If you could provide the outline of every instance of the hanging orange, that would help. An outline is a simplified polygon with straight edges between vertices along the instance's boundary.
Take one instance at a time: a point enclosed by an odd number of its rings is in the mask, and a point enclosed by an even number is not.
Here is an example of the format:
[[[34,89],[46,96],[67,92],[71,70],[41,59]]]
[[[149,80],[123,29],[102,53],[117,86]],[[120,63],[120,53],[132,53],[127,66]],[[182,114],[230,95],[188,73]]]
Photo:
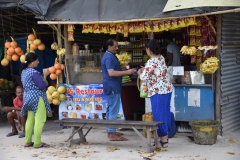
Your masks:
[[[50,73],[55,73],[56,70],[54,66],[48,68]]]
[[[62,63],[61,66],[61,70],[64,70],[65,67]]]
[[[19,57],[20,56],[24,54],[24,51],[22,49],[19,55],[18,53]]]
[[[9,55],[13,55],[13,54],[15,51],[13,47],[9,47],[11,48],[8,48],[7,53]]]
[[[61,69],[61,65],[59,63],[55,63],[57,64],[54,64],[55,69]]]
[[[30,49],[35,50],[37,49],[37,45],[33,44],[31,44],[30,47]]]
[[[21,54],[22,50],[20,47],[17,47],[13,50],[15,50],[15,54],[16,52],[19,56]]]
[[[34,34],[30,34],[28,37],[29,42],[30,41],[34,41],[36,38]]]
[[[38,50],[44,50],[45,49],[45,45],[42,43],[38,45]]]
[[[31,40],[28,41],[29,45],[34,43],[32,42],[34,41],[29,41]]]
[[[11,44],[11,47],[16,48],[17,46],[18,45],[16,41],[12,41],[14,42],[11,42],[10,46]]]
[[[53,73],[50,74],[50,79],[55,80],[57,79],[57,75]]]
[[[57,69],[55,72],[58,77],[62,72],[60,69]]]
[[[11,42],[6,42],[5,44],[5,48],[10,48],[11,46]]]
[[[19,56],[15,54],[12,55],[12,60],[14,61],[18,61],[19,60]]]

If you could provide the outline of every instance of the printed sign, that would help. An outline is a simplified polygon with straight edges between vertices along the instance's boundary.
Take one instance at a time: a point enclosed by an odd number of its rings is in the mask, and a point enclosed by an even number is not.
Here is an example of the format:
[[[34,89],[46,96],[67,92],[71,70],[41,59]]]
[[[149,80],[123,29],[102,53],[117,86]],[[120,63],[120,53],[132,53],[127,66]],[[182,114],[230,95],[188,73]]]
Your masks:
[[[188,106],[199,107],[200,107],[200,89],[190,88],[188,92]]]
[[[173,75],[184,75],[184,67],[183,66],[179,66],[177,67],[173,67]]]
[[[66,101],[62,101],[60,105],[59,106],[59,119],[66,118],[70,118],[91,119],[106,119],[106,109],[108,104],[107,103],[107,97],[103,92],[103,88],[102,84],[77,85],[77,86],[66,84],[60,84],[65,86],[66,88]],[[119,112],[118,116],[118,120],[124,120],[123,110],[122,107],[122,103],[121,103]]]

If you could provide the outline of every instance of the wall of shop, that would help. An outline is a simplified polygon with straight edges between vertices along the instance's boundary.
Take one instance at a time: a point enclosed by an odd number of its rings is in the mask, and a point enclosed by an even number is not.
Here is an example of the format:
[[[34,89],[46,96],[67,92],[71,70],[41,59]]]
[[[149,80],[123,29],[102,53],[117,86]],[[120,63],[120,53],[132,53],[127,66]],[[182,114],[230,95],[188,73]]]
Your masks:
[[[220,77],[221,85],[220,103],[221,107],[221,114],[222,134],[227,134],[228,132],[235,131],[240,129],[240,37],[240,13],[233,13],[229,14],[222,14],[222,39],[221,44],[222,42],[221,61],[221,79]]]

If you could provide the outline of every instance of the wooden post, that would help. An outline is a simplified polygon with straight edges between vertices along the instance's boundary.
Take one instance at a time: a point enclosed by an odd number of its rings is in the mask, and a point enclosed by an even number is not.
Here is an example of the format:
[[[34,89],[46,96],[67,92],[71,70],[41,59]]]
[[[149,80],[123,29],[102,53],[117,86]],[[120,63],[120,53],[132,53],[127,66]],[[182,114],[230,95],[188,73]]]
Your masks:
[[[221,106],[220,102],[221,92],[221,80],[220,82],[221,74],[221,61],[220,61],[219,62],[219,66],[218,71],[217,69],[215,76],[216,74],[215,81],[215,118],[220,124],[219,129],[220,127],[220,135],[222,135],[221,122]],[[222,37],[221,39],[222,31],[222,15],[218,15],[217,18],[217,27],[216,42],[218,46],[218,47],[216,51],[216,56],[219,60],[221,59],[221,43]]]
[[[40,53],[41,51],[42,60],[43,68],[46,68],[46,61],[44,51],[41,50]]]
[[[69,84],[70,84],[70,75],[69,71],[73,68],[69,68],[68,64],[69,66],[69,64],[68,60],[71,54],[71,43],[72,42],[68,41],[68,26],[66,23],[64,26],[64,37],[65,37],[64,41],[65,51],[66,49],[65,58],[65,63],[66,79],[66,83]]]
[[[58,29],[57,33],[57,37],[58,47],[61,48],[62,48],[62,44],[61,33],[61,24],[58,24],[57,27],[57,31]],[[58,81],[59,83],[63,83],[63,81],[62,74],[58,76]],[[59,58],[59,62],[62,63],[62,61],[61,56],[57,57]]]

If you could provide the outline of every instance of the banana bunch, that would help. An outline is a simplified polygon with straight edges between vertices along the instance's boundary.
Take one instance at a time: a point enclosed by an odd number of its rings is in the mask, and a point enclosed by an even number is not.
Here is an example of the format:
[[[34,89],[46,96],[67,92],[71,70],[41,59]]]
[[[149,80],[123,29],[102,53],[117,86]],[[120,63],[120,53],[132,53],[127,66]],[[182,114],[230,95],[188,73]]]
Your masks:
[[[129,76],[125,75],[123,76],[122,77],[122,85],[124,83],[131,82],[131,80]]]
[[[125,52],[121,54],[116,54],[116,58],[117,57],[119,61],[121,66],[127,65],[131,60],[131,55],[130,55],[126,52]]]
[[[58,50],[58,46],[56,42],[55,42],[51,44],[51,49],[54,50]]]
[[[218,68],[219,67],[218,62],[219,61],[216,57],[212,57],[210,58],[206,58],[208,59],[204,61],[200,66],[200,71],[205,74],[213,74]]]
[[[62,56],[64,56],[66,52],[65,48],[60,48],[58,49],[57,50],[57,55]]]
[[[180,51],[181,52],[183,53],[181,54],[188,55],[196,55],[197,49],[195,47],[183,46]]]

